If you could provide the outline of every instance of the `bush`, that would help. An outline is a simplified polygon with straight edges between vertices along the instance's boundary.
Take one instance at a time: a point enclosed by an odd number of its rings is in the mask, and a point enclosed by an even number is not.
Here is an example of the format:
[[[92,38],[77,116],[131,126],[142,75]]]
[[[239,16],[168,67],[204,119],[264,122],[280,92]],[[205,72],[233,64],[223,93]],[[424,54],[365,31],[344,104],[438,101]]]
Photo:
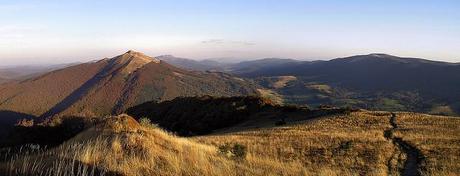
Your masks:
[[[247,147],[243,145],[237,143],[235,144],[234,145],[232,149],[232,153],[233,153],[235,158],[239,158],[243,159],[246,158],[247,151]]]
[[[229,157],[235,159],[245,159],[247,154],[247,147],[241,144],[237,143],[232,146],[232,145],[228,143],[222,144],[224,145],[219,146],[219,153],[227,157]]]
[[[218,149],[220,154],[230,157],[232,156],[231,149],[231,148],[230,144],[226,143],[224,144],[219,146]]]
[[[340,150],[347,151],[352,149],[354,145],[352,141],[345,141],[347,142],[343,142],[339,145],[338,149],[339,148]]]
[[[153,124],[149,118],[144,117],[144,118],[139,119],[139,121],[140,125],[146,127],[151,128],[155,128],[159,127],[155,124]]]

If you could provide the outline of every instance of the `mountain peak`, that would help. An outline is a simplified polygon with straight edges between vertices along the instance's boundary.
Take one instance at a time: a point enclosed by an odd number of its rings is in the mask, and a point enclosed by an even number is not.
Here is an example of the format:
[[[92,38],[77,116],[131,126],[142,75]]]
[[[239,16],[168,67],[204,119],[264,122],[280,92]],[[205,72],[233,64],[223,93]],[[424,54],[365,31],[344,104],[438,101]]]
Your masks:
[[[160,61],[154,58],[148,56],[143,53],[132,50],[130,50],[121,55],[116,57],[117,58],[124,60],[130,60],[130,61],[134,60],[139,61],[144,63],[148,63],[152,62],[159,63]]]
[[[125,53],[129,53],[127,54],[132,53],[139,53],[133,50],[129,50]]]
[[[396,57],[397,56],[388,55],[390,54],[378,53],[372,53],[367,56],[370,56],[382,58],[392,57]]]
[[[115,57],[111,59],[118,65],[124,65],[125,69],[123,71],[127,73],[131,73],[147,64],[152,63],[160,63],[160,60],[148,56],[140,52],[129,50],[123,54]]]

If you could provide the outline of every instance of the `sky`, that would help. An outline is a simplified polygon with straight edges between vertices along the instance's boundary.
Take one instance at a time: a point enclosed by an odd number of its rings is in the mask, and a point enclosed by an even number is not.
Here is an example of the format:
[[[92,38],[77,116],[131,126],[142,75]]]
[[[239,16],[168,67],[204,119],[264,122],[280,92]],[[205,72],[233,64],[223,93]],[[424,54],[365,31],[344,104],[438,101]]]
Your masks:
[[[169,0],[160,1],[134,0],[129,1],[107,0],[19,0],[11,1],[0,0],[0,65],[8,65],[62,63],[95,60],[115,56],[130,50],[140,51],[152,56],[169,54],[181,57],[196,59],[218,58],[235,59],[252,59],[275,57],[311,60],[335,58],[361,54],[378,53],[415,57],[452,62],[460,62],[460,1],[456,0],[324,0]]]

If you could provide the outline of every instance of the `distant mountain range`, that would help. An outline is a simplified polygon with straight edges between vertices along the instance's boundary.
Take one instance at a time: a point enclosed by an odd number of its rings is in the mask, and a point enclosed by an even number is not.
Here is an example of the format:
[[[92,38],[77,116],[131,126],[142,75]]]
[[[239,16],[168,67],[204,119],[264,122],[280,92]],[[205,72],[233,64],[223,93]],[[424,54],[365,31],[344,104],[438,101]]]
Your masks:
[[[35,77],[48,72],[59,69],[71,66],[81,64],[79,63],[67,63],[67,64],[45,65],[24,65],[10,66],[6,66],[0,67],[0,84],[3,79],[3,82],[10,81],[19,81]]]
[[[199,61],[191,59],[183,58],[176,57],[171,55],[164,55],[160,56],[157,56],[156,58],[164,61],[177,67],[184,68],[182,69],[196,70],[203,71],[214,70],[223,71],[227,64],[212,60],[203,60]]]
[[[249,73],[257,70],[271,67],[282,64],[295,63],[301,62],[302,61],[292,59],[270,58],[266,58],[257,60],[253,60],[243,61],[235,63],[221,62],[214,60],[196,60],[176,57],[171,55],[164,55],[156,57],[157,58],[178,67],[191,70],[207,71],[211,70],[212,71],[224,71],[229,73],[238,74]]]
[[[129,51],[123,54],[110,59],[106,59],[72,66],[57,70],[23,81],[4,84],[0,86],[0,111],[10,111],[44,118],[59,115],[98,116],[122,112],[127,108],[148,101],[160,101],[169,100],[181,96],[198,96],[202,95],[225,96],[253,95],[257,93],[254,85],[241,79],[222,73],[189,71],[181,69],[159,60],[134,51]]]
[[[252,79],[264,87],[272,90],[284,99],[285,103],[317,106],[323,104],[339,106],[351,106],[371,109],[417,111],[439,114],[456,114],[460,112],[460,64],[435,61],[417,58],[406,58],[383,54],[370,54],[334,59],[327,61],[301,61],[289,59],[265,59],[243,62],[221,66],[221,70],[242,77]]]

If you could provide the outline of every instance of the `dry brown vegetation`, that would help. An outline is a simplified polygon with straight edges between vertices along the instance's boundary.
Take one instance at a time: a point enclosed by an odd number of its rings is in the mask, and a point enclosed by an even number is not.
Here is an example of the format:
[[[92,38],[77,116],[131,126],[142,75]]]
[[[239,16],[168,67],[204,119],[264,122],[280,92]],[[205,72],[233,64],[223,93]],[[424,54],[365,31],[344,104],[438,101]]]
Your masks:
[[[408,155],[395,142],[393,138],[400,138],[421,151],[421,163],[418,167],[423,175],[458,175],[460,157],[459,129],[460,119],[451,117],[440,117],[409,113],[396,113],[394,120],[398,125],[392,124],[392,114],[388,112],[359,111],[338,115],[329,115],[306,121],[288,121],[287,125],[275,127],[262,125],[257,128],[240,126],[231,132],[227,129],[210,135],[185,138],[175,136],[143,120],[140,125],[131,117],[124,115],[107,118],[97,125],[83,132],[56,148],[29,154],[18,154],[7,162],[0,165],[1,170],[12,175],[20,174],[91,175],[259,175],[401,175]],[[236,145],[246,148],[243,157],[236,158],[221,152],[222,148]],[[389,137],[388,132],[392,133]]]
[[[220,154],[215,147],[198,143],[184,138],[180,138],[147,124],[139,125],[135,120],[128,116],[122,116],[108,118],[102,123],[80,134],[57,148],[42,152],[16,155],[7,162],[0,165],[0,171],[9,175],[276,175],[280,174],[287,175],[300,175],[304,172],[300,166],[249,157],[242,159],[230,158]]]

